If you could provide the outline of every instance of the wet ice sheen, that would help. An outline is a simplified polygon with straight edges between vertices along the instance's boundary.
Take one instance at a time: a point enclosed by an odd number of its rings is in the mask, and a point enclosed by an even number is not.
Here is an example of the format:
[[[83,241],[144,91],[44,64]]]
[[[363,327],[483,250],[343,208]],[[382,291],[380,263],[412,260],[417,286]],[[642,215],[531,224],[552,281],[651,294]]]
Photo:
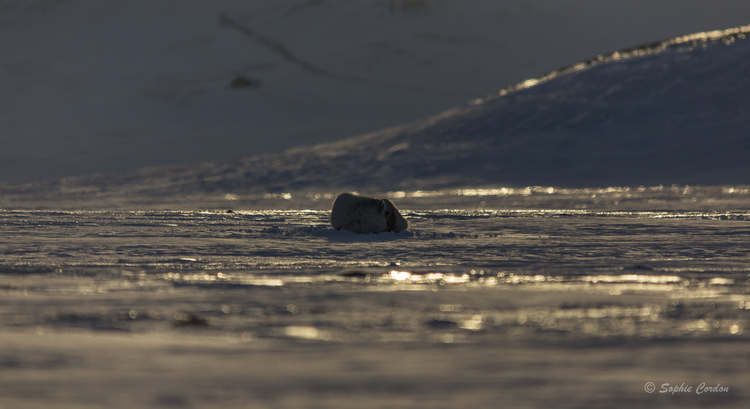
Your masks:
[[[0,273],[0,327],[146,333],[220,334],[248,342],[263,340],[314,342],[482,342],[491,340],[620,338],[747,337],[750,313],[749,254],[745,242],[750,229],[750,212],[617,212],[574,210],[404,210],[412,226],[410,232],[358,235],[330,230],[326,211],[188,212],[79,212],[0,211],[4,252]]]

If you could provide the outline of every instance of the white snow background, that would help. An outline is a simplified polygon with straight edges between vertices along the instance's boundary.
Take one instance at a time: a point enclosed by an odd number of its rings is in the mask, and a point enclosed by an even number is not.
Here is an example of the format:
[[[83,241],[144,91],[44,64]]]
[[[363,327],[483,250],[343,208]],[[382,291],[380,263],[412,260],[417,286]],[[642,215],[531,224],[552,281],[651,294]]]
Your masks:
[[[259,9],[240,11],[245,3],[142,2],[141,7],[164,7],[162,14],[134,13],[127,2],[2,2],[0,35],[38,33],[40,27],[80,33],[82,56],[90,46],[107,56],[110,40],[90,35],[88,24],[190,14],[191,7],[208,11],[207,32],[228,32],[268,53],[277,66],[249,65],[243,56],[233,65],[205,57],[206,70],[173,76],[148,66],[126,71],[133,77],[94,76],[65,51],[70,37],[43,43],[82,75],[59,77],[46,60],[21,67],[29,82],[7,81],[17,99],[2,104],[9,127],[39,126],[29,137],[41,151],[16,141],[8,144],[16,165],[50,164],[0,187],[0,371],[0,407],[126,408],[199,407],[321,408],[594,407],[746,407],[750,399],[750,250],[750,191],[748,179],[748,27],[700,33],[607,54],[515,85],[431,117],[348,139],[258,156],[243,156],[235,136],[247,132],[247,121],[218,120],[261,93],[294,96],[361,86],[353,100],[375,104],[412,106],[417,99],[389,99],[399,92],[436,101],[443,91],[469,90],[460,82],[408,79],[409,89],[393,86],[392,77],[329,67],[344,67],[348,57],[367,67],[388,59],[388,49],[362,54],[356,43],[337,61],[335,52],[316,59],[290,47],[281,23],[304,27],[303,10],[347,12],[350,18],[334,19],[366,29],[356,10],[380,10],[382,18],[404,19],[408,28],[462,10],[455,2],[401,1],[363,3],[316,1],[295,3],[253,2]],[[391,197],[411,224],[409,232],[360,235],[330,229],[328,208],[341,189]],[[117,169],[115,161],[103,154],[119,143],[121,155],[153,154],[156,159],[122,163],[123,171],[137,163],[164,164],[163,147],[182,159],[197,146],[229,145],[237,159],[36,181],[32,178]],[[202,44],[213,44],[213,33],[188,44],[141,40],[154,55],[168,59],[167,48],[184,57]],[[295,96],[274,107],[272,112],[319,113],[331,108],[329,98],[303,104]],[[314,130],[313,123],[270,116],[260,130],[281,122],[288,131],[260,132],[271,138]],[[141,65],[145,60],[129,58],[126,47],[111,51],[112,60],[89,59],[91,66]],[[47,145],[48,131],[79,128],[80,144]],[[262,82],[241,90],[226,87],[239,74]],[[142,38],[159,38],[165,25],[143,23]],[[45,99],[46,108],[34,100],[53,89],[73,99]],[[130,123],[133,134],[114,133],[107,141],[96,137]],[[228,140],[205,139],[199,118],[213,124],[209,133]],[[36,107],[51,121],[24,119]],[[114,167],[86,167],[93,156]],[[569,3],[541,10],[575,12]],[[517,1],[511,11],[543,4]],[[54,158],[84,164],[77,171]],[[3,41],[3,46],[30,51],[20,43]],[[53,18],[68,13],[82,24]],[[152,85],[144,103],[143,78]],[[70,146],[88,149],[70,156]],[[23,145],[30,157],[11,150]],[[399,66],[386,64],[378,74]]]

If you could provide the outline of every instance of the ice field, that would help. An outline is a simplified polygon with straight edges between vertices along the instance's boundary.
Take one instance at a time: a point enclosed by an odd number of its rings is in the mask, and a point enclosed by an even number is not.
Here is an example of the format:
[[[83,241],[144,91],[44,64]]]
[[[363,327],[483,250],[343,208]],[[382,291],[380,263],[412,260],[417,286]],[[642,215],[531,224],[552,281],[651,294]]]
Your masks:
[[[409,232],[360,235],[330,229],[328,210],[142,211],[0,211],[3,257],[0,278],[0,404],[4,407],[467,407],[700,407],[721,403],[721,407],[743,407],[747,404],[750,324],[750,214],[747,209],[727,211],[673,210],[655,211],[478,209],[476,196],[454,197],[474,209],[401,209],[411,225]],[[692,393],[658,393],[664,383],[692,385]],[[730,388],[727,392],[694,393],[700,384]],[[641,193],[640,201],[664,196],[656,189]],[[533,193],[513,200],[537,204]],[[644,391],[647,381],[659,385],[655,394]],[[425,198],[404,202],[430,208]],[[689,198],[676,206],[690,209],[696,202]]]

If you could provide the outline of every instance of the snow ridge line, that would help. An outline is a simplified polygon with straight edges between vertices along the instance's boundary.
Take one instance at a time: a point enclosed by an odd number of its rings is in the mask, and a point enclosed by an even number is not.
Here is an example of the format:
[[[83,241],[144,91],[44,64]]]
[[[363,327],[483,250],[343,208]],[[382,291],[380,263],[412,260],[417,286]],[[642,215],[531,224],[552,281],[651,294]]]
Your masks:
[[[602,63],[662,52],[671,47],[683,45],[689,43],[705,43],[723,41],[729,45],[737,39],[743,39],[750,34],[750,25],[747,25],[729,29],[695,33],[666,40],[649,43],[598,56],[582,62],[555,70],[536,78],[531,78],[517,84],[510,86],[488,96],[470,101],[469,106],[478,105],[523,89],[527,89],[560,76],[587,69]]]

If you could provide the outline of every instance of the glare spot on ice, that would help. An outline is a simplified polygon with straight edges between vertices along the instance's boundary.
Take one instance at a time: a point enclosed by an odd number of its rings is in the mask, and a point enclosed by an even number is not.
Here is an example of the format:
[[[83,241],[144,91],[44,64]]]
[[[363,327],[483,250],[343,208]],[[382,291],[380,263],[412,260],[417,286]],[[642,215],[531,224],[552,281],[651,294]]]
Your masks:
[[[292,194],[290,193],[265,193],[267,194],[263,194],[263,198],[266,199],[278,199],[291,200],[292,198]]]
[[[702,319],[700,320],[694,320],[683,322],[679,324],[680,329],[686,332],[702,332],[709,331],[710,327],[709,323]]]
[[[309,340],[331,340],[331,335],[326,331],[320,330],[314,327],[306,326],[287,326],[284,331],[286,336],[294,338],[304,339]]]
[[[715,277],[716,278],[712,278],[709,282],[710,285],[733,285],[735,281],[735,280],[727,278]]]
[[[750,189],[746,188],[725,187],[724,187],[722,191],[722,193],[727,194],[746,194],[750,193]]]
[[[407,282],[421,284],[429,283],[458,284],[468,283],[470,280],[470,274],[460,274],[462,275],[433,272],[421,274],[404,271],[391,270],[388,275],[383,277],[385,282],[390,281]]]
[[[329,200],[334,198],[334,194],[330,192],[322,192],[324,193],[316,192],[308,192],[305,196],[306,198],[314,201],[318,201],[322,199]],[[291,195],[289,195],[288,199],[291,199]]]
[[[574,189],[558,188],[547,186],[529,186],[521,189],[508,187],[492,188],[471,188],[429,191],[425,190],[407,191],[392,191],[387,193],[387,197],[398,198],[422,198],[452,196],[463,196],[467,197],[482,196],[507,196],[518,195],[527,196],[535,194],[543,194],[550,195],[554,194],[566,196],[579,195],[605,194],[618,193],[626,193],[632,190],[645,191],[647,188],[616,187],[598,188],[584,188]],[[651,191],[658,191],[663,190],[663,186],[648,188]]]
[[[163,278],[176,284],[190,284],[194,285],[207,284],[228,284],[271,287],[279,287],[285,284],[284,280],[264,276],[245,274],[228,274],[220,272],[214,273],[203,272],[197,273],[187,273],[183,274],[170,272],[163,276]],[[291,278],[286,280],[289,282],[299,281]]]
[[[463,329],[474,331],[478,331],[478,330],[482,329],[483,318],[481,314],[476,314],[469,319],[461,321],[458,326]]]
[[[445,276],[443,280],[448,283],[454,284],[459,283],[465,283],[469,281],[469,276],[468,274],[464,274],[460,276],[452,275]]]
[[[416,198],[449,197],[453,196],[460,197],[507,196],[519,195],[523,196],[538,195],[581,196],[597,197],[594,195],[607,195],[617,197],[630,197],[637,194],[667,192],[682,195],[710,195],[709,188],[674,185],[667,187],[659,185],[649,186],[627,187],[615,186],[603,188],[559,188],[548,186],[528,186],[524,188],[501,187],[495,188],[470,188],[437,190],[393,191],[387,192],[387,196],[393,198]],[[722,187],[720,191],[724,194],[750,194],[750,188]]]
[[[649,275],[627,274],[625,275],[608,275],[586,276],[582,277],[581,281],[587,281],[593,283],[606,283],[629,282],[633,282],[655,284],[678,283],[683,280],[681,277],[675,276],[661,276]]]
[[[393,270],[389,272],[389,274],[391,279],[399,281],[403,281],[407,280],[411,278],[411,273],[404,271],[397,271]]]

